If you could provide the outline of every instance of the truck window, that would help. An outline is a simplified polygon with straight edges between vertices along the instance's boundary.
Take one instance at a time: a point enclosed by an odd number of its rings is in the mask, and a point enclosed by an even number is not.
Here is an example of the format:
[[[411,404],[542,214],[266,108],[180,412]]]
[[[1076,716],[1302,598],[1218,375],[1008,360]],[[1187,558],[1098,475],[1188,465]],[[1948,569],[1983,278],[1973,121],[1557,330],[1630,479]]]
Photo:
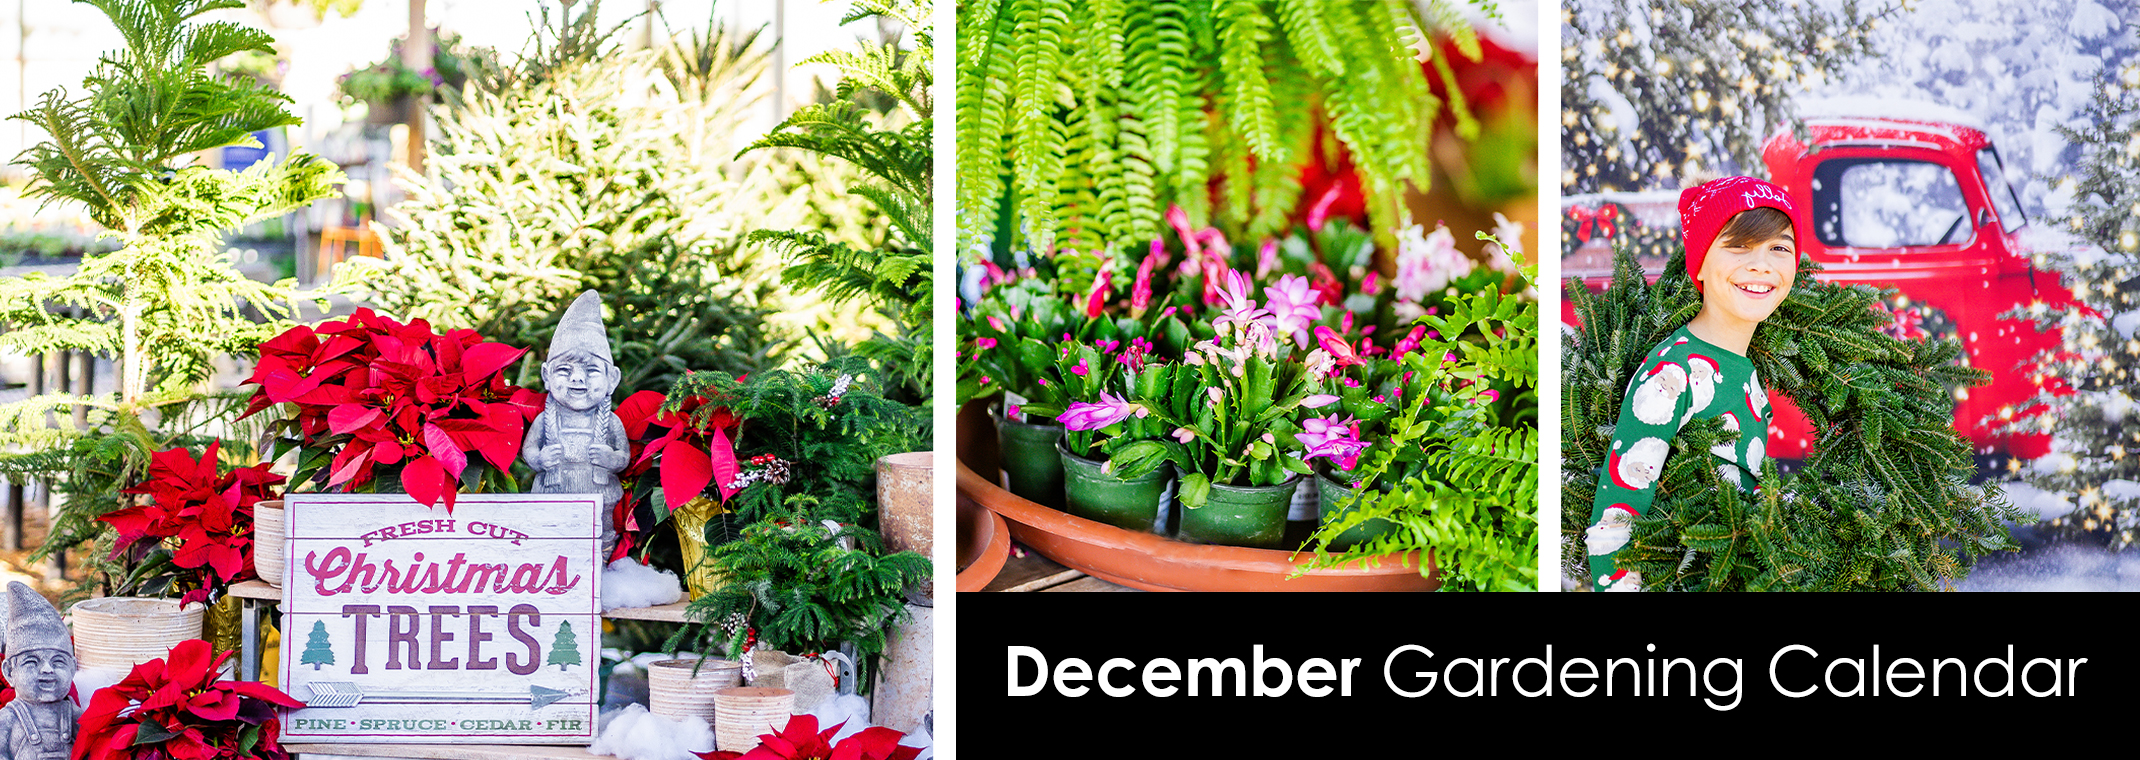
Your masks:
[[[2012,233],[2027,222],[2010,184],[2004,179],[2001,163],[1994,149],[1988,146],[1977,152],[1977,160],[1987,193],[1995,208],[2005,232]]]
[[[1890,248],[1962,244],[1970,241],[1974,231],[1958,180],[1948,167],[1926,161],[1879,158],[1842,158],[1825,161],[1816,168],[1812,184],[1816,234],[1823,244],[1833,247]]]

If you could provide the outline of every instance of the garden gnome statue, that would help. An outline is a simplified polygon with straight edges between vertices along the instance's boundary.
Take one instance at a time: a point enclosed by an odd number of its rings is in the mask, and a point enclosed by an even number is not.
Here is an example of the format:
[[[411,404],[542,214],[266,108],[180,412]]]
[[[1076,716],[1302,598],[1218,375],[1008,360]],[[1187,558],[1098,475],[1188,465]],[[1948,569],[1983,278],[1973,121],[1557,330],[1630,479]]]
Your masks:
[[[19,581],[8,585],[8,604],[4,646],[0,644],[0,666],[17,693],[15,699],[0,710],[0,760],[68,760],[77,730],[79,709],[68,697],[77,670],[70,634],[54,605]]]
[[[532,492],[547,494],[595,494],[600,497],[604,557],[613,551],[617,541],[612,510],[623,495],[617,473],[626,467],[631,445],[612,404],[612,395],[621,380],[621,372],[614,363],[603,322],[600,296],[592,289],[580,295],[567,310],[555,332],[542,372],[548,395],[547,404],[527,431],[521,454],[537,475]]]

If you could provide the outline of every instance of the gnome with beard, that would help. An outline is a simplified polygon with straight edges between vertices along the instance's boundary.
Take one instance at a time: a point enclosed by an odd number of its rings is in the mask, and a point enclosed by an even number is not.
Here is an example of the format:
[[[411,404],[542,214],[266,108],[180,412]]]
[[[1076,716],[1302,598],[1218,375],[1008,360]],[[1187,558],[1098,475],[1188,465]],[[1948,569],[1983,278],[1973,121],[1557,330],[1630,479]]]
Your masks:
[[[0,760],[67,760],[71,755],[80,709],[67,697],[77,668],[70,632],[51,603],[19,581],[8,586],[8,613],[0,663],[10,684],[16,689],[16,698],[0,711]]]
[[[610,398],[621,381],[621,371],[614,363],[602,319],[600,296],[591,290],[580,295],[568,309],[557,328],[542,372],[548,396],[544,411],[537,416],[526,433],[521,456],[537,474],[533,494],[596,494],[602,506],[603,552],[607,558],[618,542],[611,509],[623,496],[617,473],[626,467],[631,445],[623,425],[615,412]]]

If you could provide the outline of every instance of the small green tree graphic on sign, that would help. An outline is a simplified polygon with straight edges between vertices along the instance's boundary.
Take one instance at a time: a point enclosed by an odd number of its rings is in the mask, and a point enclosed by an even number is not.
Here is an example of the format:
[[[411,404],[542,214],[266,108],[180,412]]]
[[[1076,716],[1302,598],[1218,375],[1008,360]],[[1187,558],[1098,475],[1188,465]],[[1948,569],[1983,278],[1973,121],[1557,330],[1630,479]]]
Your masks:
[[[551,645],[552,650],[545,664],[557,664],[562,672],[568,665],[581,664],[582,660],[577,647],[576,637],[568,621],[562,621]]]
[[[323,664],[336,664],[328,633],[323,621],[315,621],[315,625],[309,634],[307,644],[301,658],[301,664],[311,664],[317,672]]]

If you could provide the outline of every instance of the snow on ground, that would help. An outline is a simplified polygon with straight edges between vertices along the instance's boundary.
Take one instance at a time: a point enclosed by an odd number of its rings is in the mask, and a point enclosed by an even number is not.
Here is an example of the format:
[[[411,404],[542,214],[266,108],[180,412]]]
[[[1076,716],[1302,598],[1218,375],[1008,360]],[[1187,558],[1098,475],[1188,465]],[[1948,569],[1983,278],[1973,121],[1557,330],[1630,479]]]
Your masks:
[[[2100,547],[2066,544],[2015,557],[1986,559],[1957,588],[1961,591],[2004,592],[2100,591],[2140,591],[2140,552],[2112,552]]]

